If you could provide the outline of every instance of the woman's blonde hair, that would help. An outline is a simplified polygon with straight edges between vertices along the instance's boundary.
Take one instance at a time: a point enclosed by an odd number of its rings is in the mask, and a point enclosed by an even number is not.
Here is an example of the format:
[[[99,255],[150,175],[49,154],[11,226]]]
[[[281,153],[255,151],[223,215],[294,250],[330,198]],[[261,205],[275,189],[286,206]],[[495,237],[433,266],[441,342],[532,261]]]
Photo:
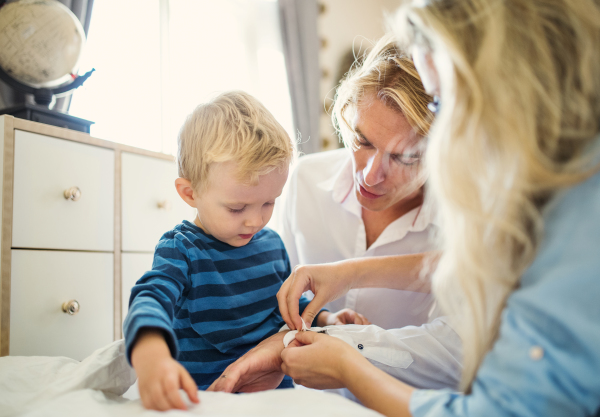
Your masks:
[[[179,176],[190,180],[194,189],[201,189],[207,185],[211,163],[235,161],[238,169],[237,176],[239,180],[251,184],[256,184],[259,176],[267,173],[276,168],[282,168],[291,162],[295,154],[295,147],[288,134],[269,111],[254,97],[242,91],[232,91],[221,94],[209,102],[198,106],[187,118],[179,133],[177,159]]]
[[[394,22],[398,37],[404,47],[416,45],[430,50],[440,77],[441,108],[430,133],[426,163],[429,174],[429,194],[439,211],[442,256],[433,278],[433,291],[446,312],[455,316],[464,345],[464,363],[462,389],[469,390],[481,361],[497,337],[501,312],[509,295],[518,286],[524,270],[532,263],[543,233],[542,208],[559,189],[581,182],[595,171],[590,153],[600,126],[600,9],[594,0],[419,0],[400,8]]]
[[[434,116],[427,106],[431,99],[426,93],[410,56],[399,49],[394,36],[390,34],[380,39],[366,55],[358,59],[337,88],[332,114],[332,122],[338,134],[348,149],[358,149],[357,136],[352,125],[352,120],[359,104],[364,99],[374,95],[389,107],[402,113],[416,133],[423,137],[427,135]]]

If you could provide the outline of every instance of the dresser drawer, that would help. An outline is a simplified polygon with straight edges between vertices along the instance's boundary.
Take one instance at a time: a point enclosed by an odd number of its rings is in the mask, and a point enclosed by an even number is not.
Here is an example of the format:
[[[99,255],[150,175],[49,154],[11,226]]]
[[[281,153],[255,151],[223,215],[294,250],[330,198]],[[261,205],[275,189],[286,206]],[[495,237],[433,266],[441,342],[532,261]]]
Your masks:
[[[135,284],[142,276],[145,272],[152,269],[153,254],[147,253],[123,253],[121,263],[122,261],[122,320],[124,321],[128,312],[129,301],[131,290]]]
[[[177,177],[177,170],[174,162],[147,157],[124,152],[122,156],[122,251],[140,251],[153,252],[160,237],[166,232],[185,219],[190,220],[194,219],[194,211],[178,195],[175,188],[174,182]]]
[[[15,134],[13,220],[12,247],[19,248],[67,249],[83,250],[112,251],[114,246],[114,151],[107,149],[17,130]],[[65,198],[65,190],[76,187],[82,192],[76,202]]]
[[[81,361],[95,350],[113,341],[113,254],[59,251],[12,250],[10,326],[9,354],[23,356],[67,356]],[[62,304],[76,299],[80,306],[80,311],[72,316],[62,311]]]

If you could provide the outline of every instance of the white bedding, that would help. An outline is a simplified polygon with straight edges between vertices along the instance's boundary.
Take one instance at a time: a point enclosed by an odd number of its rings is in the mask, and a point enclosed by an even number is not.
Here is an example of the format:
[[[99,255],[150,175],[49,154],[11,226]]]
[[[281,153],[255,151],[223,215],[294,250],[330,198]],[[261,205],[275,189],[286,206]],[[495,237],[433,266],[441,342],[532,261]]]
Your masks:
[[[183,415],[183,411],[173,411],[162,413],[145,410],[139,400],[126,399],[122,396],[135,382],[135,374],[126,362],[123,341],[117,341],[97,351],[81,362],[62,357],[0,357],[0,417],[17,416],[115,416],[160,416]],[[269,391],[251,394],[230,394],[199,391],[200,405],[191,405],[186,414],[216,417],[255,416],[312,417],[316,416],[367,417],[380,415],[338,395],[305,389],[290,389]]]

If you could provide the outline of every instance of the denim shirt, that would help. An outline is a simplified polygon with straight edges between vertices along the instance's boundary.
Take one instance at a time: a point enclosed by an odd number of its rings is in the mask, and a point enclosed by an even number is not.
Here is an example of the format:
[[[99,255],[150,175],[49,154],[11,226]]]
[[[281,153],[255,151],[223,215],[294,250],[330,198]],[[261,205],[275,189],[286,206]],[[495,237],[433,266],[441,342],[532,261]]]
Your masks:
[[[447,390],[416,390],[411,397],[410,408],[413,416],[547,416],[600,416],[600,172],[586,181],[559,194],[550,202],[544,212],[545,234],[535,259],[522,278],[520,287],[510,295],[503,313],[499,336],[491,351],[486,355],[474,381],[471,394],[465,395]]]

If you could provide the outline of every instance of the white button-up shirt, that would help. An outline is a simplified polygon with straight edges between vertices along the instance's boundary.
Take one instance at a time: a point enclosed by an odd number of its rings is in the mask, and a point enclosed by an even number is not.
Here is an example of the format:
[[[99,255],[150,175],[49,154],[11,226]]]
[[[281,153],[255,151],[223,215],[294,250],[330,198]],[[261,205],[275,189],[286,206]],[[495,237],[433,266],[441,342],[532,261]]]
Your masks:
[[[429,213],[419,207],[410,211],[390,224],[367,250],[365,228],[362,218],[362,209],[355,195],[351,156],[348,150],[341,149],[302,157],[292,173],[278,209],[278,219],[274,227],[280,234],[288,251],[292,268],[299,264],[314,264],[334,262],[352,258],[420,253],[431,250],[430,232],[433,227]],[[432,295],[418,292],[375,288],[351,289],[346,296],[331,303],[327,306],[332,312],[344,308],[350,308],[362,314],[375,325],[365,332],[348,332],[349,337],[357,337],[363,341],[365,335],[370,337],[384,329],[399,329],[374,338],[387,347],[407,351],[412,360],[410,365],[397,368],[398,372],[393,372],[390,366],[381,364],[380,368],[414,386],[431,388],[455,387],[460,377],[460,341],[445,319],[436,321],[427,326],[420,326],[434,318],[430,314],[434,305]],[[361,353],[377,365],[378,361],[369,357],[368,351],[377,351],[377,349],[362,349]],[[446,364],[440,369],[440,363]]]

